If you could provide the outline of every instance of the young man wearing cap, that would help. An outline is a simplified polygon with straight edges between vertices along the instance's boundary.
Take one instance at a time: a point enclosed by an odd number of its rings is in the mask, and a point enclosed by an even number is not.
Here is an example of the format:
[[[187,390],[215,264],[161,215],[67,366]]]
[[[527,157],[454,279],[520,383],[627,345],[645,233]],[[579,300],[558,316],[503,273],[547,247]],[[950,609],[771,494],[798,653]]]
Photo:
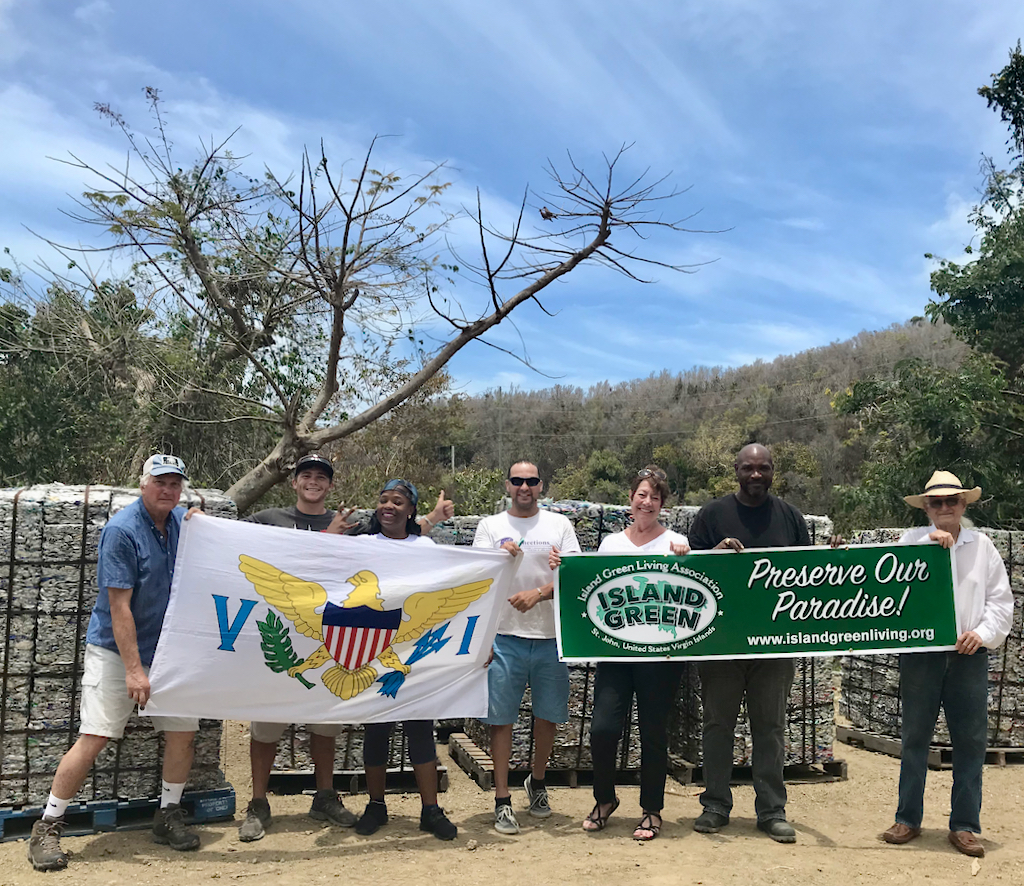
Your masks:
[[[954,586],[954,603],[959,634],[954,650],[900,654],[901,734],[902,743],[898,803],[894,824],[881,835],[886,843],[905,844],[921,834],[928,753],[940,707],[945,711],[953,752],[953,780],[948,840],[958,851],[979,858],[986,852],[979,841],[983,767],[988,735],[988,652],[1003,644],[1012,626],[1014,603],[1004,563],[990,538],[961,525],[966,506],[981,497],[981,487],[965,488],[955,474],[936,470],[921,495],[904,496],[910,506],[924,509],[931,525],[906,531],[900,540],[901,545],[933,541],[953,551],[957,580]]]
[[[28,857],[36,870],[58,870],[67,867],[68,857],[58,844],[64,825],[64,814],[109,739],[120,739],[136,704],[142,709],[150,698],[149,668],[153,659],[169,597],[183,508],[177,507],[186,478],[184,462],[172,455],[154,455],[146,461],[140,483],[140,498],[111,517],[100,535],[97,573],[99,593],[88,625],[82,682],[79,738],[63,757],[57,769],[43,818],[34,824],[28,848]],[[165,734],[161,801],[152,826],[153,840],[177,850],[196,850],[200,838],[185,826],[181,798],[193,758],[193,736],[198,727],[198,719],[152,717],[153,728]]]
[[[245,522],[311,531],[326,531],[336,517],[335,512],[326,508],[325,501],[333,486],[334,469],[330,461],[317,453],[300,457],[294,469],[291,484],[296,496],[296,504],[290,507],[265,509],[244,518]],[[252,798],[247,807],[245,819],[239,827],[239,839],[245,843],[262,839],[271,821],[271,813],[267,793],[278,743],[289,724],[253,721],[250,725],[250,758],[253,788]],[[313,760],[316,789],[309,813],[312,818],[351,828],[357,817],[344,806],[334,787],[335,740],[344,727],[340,724],[308,724],[306,728],[310,734],[310,754]]]
[[[244,521],[310,531],[346,531],[350,508],[335,512],[326,508],[325,501],[333,486],[334,470],[330,460],[319,454],[309,454],[300,458],[296,464],[291,485],[296,494],[296,504],[292,507],[266,509],[250,515]],[[272,819],[267,792],[278,743],[288,724],[253,721],[250,725],[250,754],[253,794],[239,831],[239,839],[246,842],[261,840]],[[316,789],[309,815],[316,820],[328,821],[343,827],[350,827],[356,823],[356,816],[344,806],[334,787],[335,740],[344,727],[340,724],[306,724],[310,735],[310,754],[313,760]],[[454,510],[452,502],[444,499],[443,492],[430,516],[420,519],[431,526],[451,516]]]
[[[474,547],[502,548],[523,559],[510,588],[512,595],[501,611],[488,672],[489,710],[486,722],[490,725],[495,795],[495,829],[502,834],[517,834],[520,828],[512,806],[508,780],[513,731],[526,686],[530,685],[534,727],[534,754],[531,771],[524,783],[531,816],[542,818],[552,815],[545,783],[546,767],[554,742],[557,724],[568,721],[569,678],[567,665],[559,660],[555,636],[552,573],[547,559],[552,547],[564,553],[581,551],[573,526],[565,516],[540,509],[537,502],[544,488],[536,464],[521,460],[510,467],[505,488],[512,501],[509,510],[480,520],[473,542]]]

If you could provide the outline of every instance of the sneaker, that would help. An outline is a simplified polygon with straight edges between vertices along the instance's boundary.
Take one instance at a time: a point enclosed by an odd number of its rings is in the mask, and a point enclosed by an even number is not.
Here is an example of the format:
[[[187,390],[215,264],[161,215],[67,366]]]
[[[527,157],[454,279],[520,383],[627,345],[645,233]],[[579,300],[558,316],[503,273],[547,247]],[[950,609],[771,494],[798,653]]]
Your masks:
[[[705,810],[697,818],[694,823],[693,828],[696,832],[711,834],[716,833],[729,823],[729,816],[709,810]]]
[[[34,869],[40,871],[62,870],[68,866],[68,856],[61,848],[59,842],[65,823],[63,818],[50,820],[42,819],[33,824],[31,835],[28,846],[28,857]]]
[[[457,834],[457,827],[446,816],[441,807],[436,805],[422,807],[419,830],[432,833],[439,839],[447,841],[454,839]]]
[[[775,841],[781,843],[796,843],[796,832],[792,825],[783,819],[772,819],[770,820],[757,822],[757,828],[768,835]]]
[[[191,851],[199,848],[200,842],[198,835],[185,826],[185,809],[179,804],[171,804],[157,810],[153,821],[152,830],[153,841],[159,844],[169,845],[172,849],[180,851]]]
[[[253,798],[248,804],[245,819],[239,827],[239,839],[243,842],[250,842],[260,840],[265,834],[265,828],[270,826],[271,818],[271,812],[269,802],[264,798]]]
[[[363,814],[353,826],[356,833],[364,836],[373,835],[380,827],[388,822],[388,815],[385,802],[369,800]]]
[[[553,814],[549,804],[547,788],[534,789],[532,773],[525,778],[524,787],[529,803],[529,814],[534,817],[541,818],[546,818]]]
[[[504,804],[496,805],[495,810],[495,822],[494,827],[500,833],[508,835],[518,834],[520,831],[520,827],[513,809],[510,804]]]
[[[313,819],[324,821],[325,820],[342,827],[352,827],[356,822],[356,815],[346,808],[335,791],[331,789],[323,789],[317,791],[311,804],[310,815]]]

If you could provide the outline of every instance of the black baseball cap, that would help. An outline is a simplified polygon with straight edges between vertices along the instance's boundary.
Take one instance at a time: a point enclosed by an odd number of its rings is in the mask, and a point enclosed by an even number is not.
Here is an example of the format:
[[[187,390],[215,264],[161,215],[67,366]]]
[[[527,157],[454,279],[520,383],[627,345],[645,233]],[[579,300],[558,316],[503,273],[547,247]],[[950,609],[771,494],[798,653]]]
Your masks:
[[[293,476],[297,476],[302,470],[311,469],[318,469],[328,476],[329,479],[333,480],[334,470],[330,460],[323,456],[315,454],[309,454],[300,458],[297,462],[294,469]]]

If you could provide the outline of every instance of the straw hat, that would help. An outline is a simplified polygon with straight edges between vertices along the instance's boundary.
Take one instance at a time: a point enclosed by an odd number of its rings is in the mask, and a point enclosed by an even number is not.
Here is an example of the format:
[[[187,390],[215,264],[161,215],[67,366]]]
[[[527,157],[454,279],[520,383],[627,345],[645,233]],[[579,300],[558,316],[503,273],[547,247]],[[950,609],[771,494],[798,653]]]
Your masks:
[[[958,476],[946,471],[935,471],[929,480],[922,494],[905,496],[903,501],[914,507],[925,508],[925,498],[954,496],[962,494],[966,503],[976,502],[980,497],[982,492],[981,487],[976,486],[972,489],[963,488]]]

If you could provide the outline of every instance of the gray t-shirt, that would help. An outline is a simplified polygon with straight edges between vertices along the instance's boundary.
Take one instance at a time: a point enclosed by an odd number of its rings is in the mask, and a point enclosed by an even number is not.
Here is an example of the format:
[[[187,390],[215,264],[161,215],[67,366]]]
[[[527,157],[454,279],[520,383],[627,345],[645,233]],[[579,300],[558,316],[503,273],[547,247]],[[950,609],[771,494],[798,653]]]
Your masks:
[[[251,522],[266,525],[312,531],[323,531],[327,529],[335,515],[335,511],[328,509],[322,514],[314,515],[306,514],[299,511],[295,505],[285,508],[273,508],[262,510],[244,518],[244,522]]]

